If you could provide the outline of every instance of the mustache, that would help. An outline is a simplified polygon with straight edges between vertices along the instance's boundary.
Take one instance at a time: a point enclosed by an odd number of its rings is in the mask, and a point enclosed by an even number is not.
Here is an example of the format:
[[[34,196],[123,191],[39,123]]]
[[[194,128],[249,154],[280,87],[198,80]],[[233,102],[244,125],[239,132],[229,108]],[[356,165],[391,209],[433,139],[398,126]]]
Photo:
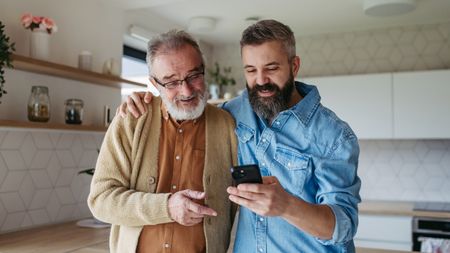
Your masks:
[[[193,99],[199,97],[201,100],[203,97],[203,95],[202,94],[198,92],[195,92],[189,96],[185,96],[181,95],[175,97],[174,99],[175,103],[177,101],[185,101]]]
[[[257,84],[254,88],[251,89],[254,91],[270,91],[268,92],[274,91],[278,91],[280,90],[278,86],[272,83],[266,83],[261,85]]]

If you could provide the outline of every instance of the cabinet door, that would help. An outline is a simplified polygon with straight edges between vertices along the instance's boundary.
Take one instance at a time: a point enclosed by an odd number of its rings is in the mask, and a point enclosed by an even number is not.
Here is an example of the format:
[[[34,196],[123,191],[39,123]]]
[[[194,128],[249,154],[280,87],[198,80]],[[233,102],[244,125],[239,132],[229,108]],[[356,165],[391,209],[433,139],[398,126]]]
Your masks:
[[[408,216],[371,215],[359,214],[359,224],[356,236],[355,237],[355,245],[358,247],[377,248],[381,249],[400,250],[405,250],[410,251],[412,248],[412,217]]]
[[[436,71],[397,73],[393,74],[394,106],[394,137],[399,139],[412,138],[450,138],[450,70],[438,70]]]
[[[322,98],[322,104],[336,113],[340,118],[348,123],[360,139],[384,139],[393,137],[392,114],[392,75],[389,73],[385,74],[372,74],[364,75],[342,76],[311,78],[301,80],[306,83],[316,85]]]

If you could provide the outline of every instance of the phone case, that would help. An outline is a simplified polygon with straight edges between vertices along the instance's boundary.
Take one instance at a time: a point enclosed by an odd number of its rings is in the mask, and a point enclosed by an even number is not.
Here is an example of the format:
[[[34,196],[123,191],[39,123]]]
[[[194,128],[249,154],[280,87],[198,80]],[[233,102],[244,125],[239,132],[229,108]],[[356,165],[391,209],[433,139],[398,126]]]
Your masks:
[[[258,165],[244,165],[242,166],[234,166],[231,170],[232,178],[233,178],[236,185],[236,186],[242,183],[262,183],[262,179]]]

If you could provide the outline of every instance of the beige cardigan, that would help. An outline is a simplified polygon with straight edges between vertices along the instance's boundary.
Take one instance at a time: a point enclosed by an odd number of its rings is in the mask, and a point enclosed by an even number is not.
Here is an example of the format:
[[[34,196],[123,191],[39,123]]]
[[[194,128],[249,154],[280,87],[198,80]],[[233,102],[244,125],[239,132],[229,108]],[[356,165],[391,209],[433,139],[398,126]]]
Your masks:
[[[160,107],[161,102],[160,98],[154,98],[146,113],[137,120],[129,114],[125,119],[115,117],[106,134],[99,154],[88,200],[89,207],[95,217],[101,220],[112,224],[110,239],[110,252],[116,253],[135,253],[140,233],[144,225],[149,225],[173,222],[169,216],[167,208],[169,193],[155,193],[158,175],[158,148],[162,117]],[[237,164],[237,145],[234,130],[234,120],[228,113],[208,104],[205,109],[206,117],[206,148],[203,182],[204,188],[207,195],[206,204],[218,212],[218,216],[205,218],[204,225],[207,252],[215,253],[226,252],[235,212],[235,207],[228,199],[226,188],[231,185],[230,166]]]

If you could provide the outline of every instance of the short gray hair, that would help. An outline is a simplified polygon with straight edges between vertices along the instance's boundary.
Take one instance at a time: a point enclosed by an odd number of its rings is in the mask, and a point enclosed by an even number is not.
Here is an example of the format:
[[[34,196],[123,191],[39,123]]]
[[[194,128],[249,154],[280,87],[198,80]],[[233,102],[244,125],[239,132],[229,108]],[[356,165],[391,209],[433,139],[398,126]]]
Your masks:
[[[150,74],[151,73],[152,65],[154,60],[161,52],[165,52],[173,50],[177,50],[187,45],[191,46],[197,51],[199,55],[202,60],[202,64],[204,65],[203,57],[199,46],[195,39],[188,33],[182,30],[170,30],[170,31],[158,35],[150,40],[148,44],[146,59]]]
[[[296,56],[296,44],[294,35],[291,29],[286,25],[278,21],[274,20],[261,20],[245,29],[242,34],[241,41],[240,39],[241,53],[243,47],[247,45],[260,45],[266,42],[274,41],[278,41],[282,43],[288,56],[289,60]]]

